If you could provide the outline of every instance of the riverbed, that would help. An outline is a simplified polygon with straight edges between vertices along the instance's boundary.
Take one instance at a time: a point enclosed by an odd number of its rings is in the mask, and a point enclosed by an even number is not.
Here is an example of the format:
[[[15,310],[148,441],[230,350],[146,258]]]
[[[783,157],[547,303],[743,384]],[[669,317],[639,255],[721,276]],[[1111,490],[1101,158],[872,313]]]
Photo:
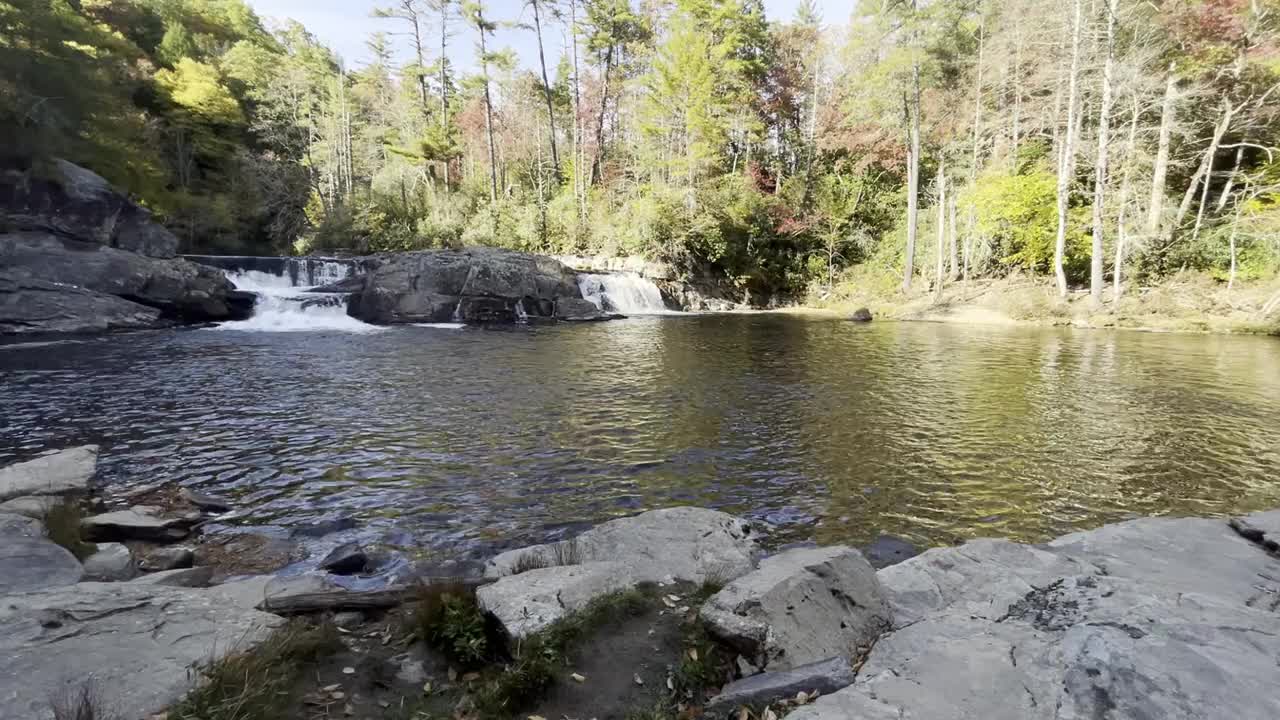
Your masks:
[[[0,465],[47,449],[92,442],[102,444],[98,481],[114,490],[169,480],[232,499],[239,509],[227,525],[288,526],[352,517],[364,528],[395,530],[425,552],[482,556],[498,547],[554,539],[609,517],[678,504],[713,507],[777,525],[779,539],[863,543],[884,532],[933,546],[986,535],[1034,541],[1136,515],[1223,515],[1280,506],[1280,342],[1273,338],[1180,335],[901,323],[850,324],[836,319],[744,314],[643,317],[599,324],[498,327],[395,327],[372,333],[156,331],[55,343],[0,346]]]

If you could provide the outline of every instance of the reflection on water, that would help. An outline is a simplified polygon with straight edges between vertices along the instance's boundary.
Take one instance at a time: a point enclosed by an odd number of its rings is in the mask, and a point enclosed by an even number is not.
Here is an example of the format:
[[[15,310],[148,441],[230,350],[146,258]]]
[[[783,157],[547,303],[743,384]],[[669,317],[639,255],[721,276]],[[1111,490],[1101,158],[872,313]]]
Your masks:
[[[239,523],[283,525],[342,514],[412,532],[422,546],[447,551],[550,538],[584,522],[671,504],[705,504],[780,524],[788,536],[860,542],[886,531],[932,545],[992,534],[1035,540],[1136,514],[1215,514],[1280,506],[1280,342],[1270,339],[904,324],[860,325],[774,316],[699,316],[637,319],[604,324],[447,332],[410,326],[375,335],[159,332],[0,352],[0,464],[52,446],[102,442],[101,482],[134,485],[169,479],[234,497],[248,511]]]

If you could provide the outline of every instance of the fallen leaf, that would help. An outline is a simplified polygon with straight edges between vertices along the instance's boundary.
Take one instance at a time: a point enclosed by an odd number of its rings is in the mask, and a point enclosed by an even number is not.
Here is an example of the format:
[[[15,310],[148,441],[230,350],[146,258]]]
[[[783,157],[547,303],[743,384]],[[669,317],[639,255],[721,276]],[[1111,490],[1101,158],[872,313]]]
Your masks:
[[[458,676],[457,670],[453,667],[449,667],[447,673],[448,678],[450,682],[456,681]]]
[[[378,703],[381,708],[385,709],[390,707],[390,702],[386,700],[382,700],[378,702]]]
[[[341,688],[343,686],[339,683],[329,685],[325,686],[322,689],[323,692],[330,693]]]
[[[778,720],[776,713],[770,708],[766,707],[761,717],[761,720]]]
[[[342,669],[343,674],[348,675],[354,675],[356,671],[354,667],[349,667],[349,666]]]
[[[354,708],[349,704],[344,707],[344,715],[350,716],[354,715]]]
[[[669,599],[674,602],[679,602],[681,599],[681,597],[677,595],[673,594],[670,594],[665,597],[669,598]]]
[[[423,693],[429,695],[432,691],[432,683],[429,681],[424,684],[423,689]]]
[[[698,660],[698,653],[696,648],[690,648],[688,651],[689,658],[696,663]]]
[[[571,679],[579,683],[585,682],[585,676],[575,672],[570,675]]]
[[[674,691],[675,687],[674,686],[674,682],[673,677],[669,675],[666,680],[666,684],[668,689]]]
[[[341,634],[351,634],[351,630],[340,627],[336,627],[336,630]]]
[[[745,706],[741,706],[739,710],[738,715],[738,720],[749,720],[751,714],[749,708]]]
[[[538,715],[530,715],[529,717],[528,715],[528,720],[545,720],[547,719],[543,717]]]
[[[335,691],[331,693],[332,699],[337,700],[341,700],[346,697],[345,693],[341,691]]]
[[[636,673],[633,678],[636,685],[644,686],[644,682],[642,678]]]

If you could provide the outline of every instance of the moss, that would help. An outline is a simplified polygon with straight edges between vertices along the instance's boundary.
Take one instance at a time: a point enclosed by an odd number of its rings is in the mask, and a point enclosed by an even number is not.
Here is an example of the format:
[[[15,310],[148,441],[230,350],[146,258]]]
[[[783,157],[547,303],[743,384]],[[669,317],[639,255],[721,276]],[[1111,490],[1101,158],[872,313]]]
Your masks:
[[[78,502],[64,499],[50,506],[44,515],[43,521],[46,528],[47,536],[50,540],[66,549],[82,561],[97,552],[97,546],[83,541],[81,535],[81,523],[85,516]]]
[[[275,632],[264,642],[252,649],[230,654],[218,661],[197,669],[201,679],[196,689],[167,714],[170,720],[277,720],[286,715],[293,705],[290,690],[303,674],[306,666],[343,649],[337,628],[329,622],[311,624],[303,620],[294,620]]]

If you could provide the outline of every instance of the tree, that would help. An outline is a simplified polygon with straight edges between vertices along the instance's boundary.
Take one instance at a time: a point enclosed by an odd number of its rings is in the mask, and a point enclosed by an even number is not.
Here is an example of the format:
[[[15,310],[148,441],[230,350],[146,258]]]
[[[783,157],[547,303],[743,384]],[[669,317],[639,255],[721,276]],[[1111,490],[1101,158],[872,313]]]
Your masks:
[[[498,194],[497,163],[493,116],[493,105],[490,84],[489,68],[493,58],[487,49],[487,39],[497,28],[496,24],[484,18],[485,7],[479,0],[470,0],[462,5],[462,11],[465,18],[477,31],[478,39],[477,44],[479,61],[481,66],[486,135],[487,139],[490,176],[490,202],[496,204]]]
[[[548,120],[548,130],[553,167],[557,180],[561,174],[555,124],[555,112],[551,92],[551,88],[548,78],[546,62],[543,44],[541,19],[539,5],[540,0],[528,0],[533,10],[534,26],[538,48],[538,54],[542,80],[542,84],[546,105]]]
[[[1078,92],[1079,83],[1081,42],[1083,31],[1083,0],[1074,0],[1071,28],[1071,58],[1068,78],[1067,121],[1063,143],[1059,151],[1059,159],[1057,189],[1057,235],[1055,245],[1053,264],[1059,295],[1065,297],[1068,290],[1064,266],[1069,204],[1074,171],[1077,133],[1077,116],[1080,111]]]

